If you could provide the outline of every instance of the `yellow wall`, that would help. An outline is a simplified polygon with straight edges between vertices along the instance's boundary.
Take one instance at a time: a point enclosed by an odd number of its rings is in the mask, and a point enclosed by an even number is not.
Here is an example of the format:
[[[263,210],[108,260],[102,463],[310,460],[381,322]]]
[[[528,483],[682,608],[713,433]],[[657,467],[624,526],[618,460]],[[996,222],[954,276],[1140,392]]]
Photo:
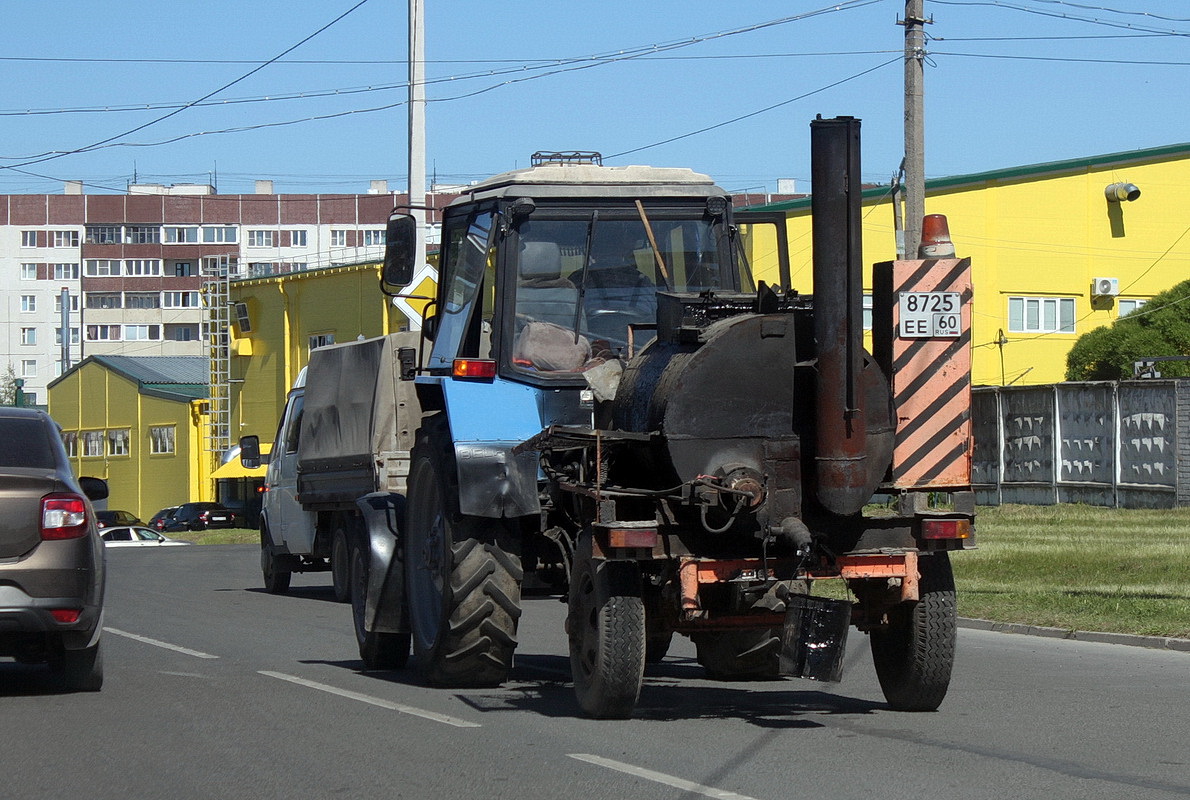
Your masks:
[[[209,458],[203,449],[202,426],[206,424],[206,415],[198,413],[199,402],[167,399],[139,393],[137,383],[110,370],[98,362],[87,362],[52,386],[49,394],[49,411],[65,432],[105,431],[104,455],[85,457],[81,440],[77,456],[71,459],[76,474],[105,478],[111,491],[106,507],[131,511],[144,521],[161,508],[186,502],[211,499]],[[175,429],[175,452],[171,454],[152,454],[150,442],[151,427],[172,425]],[[128,455],[107,455],[106,430],[129,429]]]
[[[1190,145],[1181,153],[1101,166],[1088,163],[1049,172],[1035,170],[1033,174],[988,173],[956,186],[939,185],[955,181],[938,181],[927,187],[926,212],[946,214],[958,257],[972,257],[974,287],[973,380],[976,385],[1049,383],[1065,380],[1065,355],[1080,335],[1118,319],[1119,299],[1146,299],[1190,277]],[[1012,296],[1075,298],[1075,333],[1015,333],[1009,331],[1008,298]],[[895,257],[892,204],[887,196],[866,201],[863,210],[865,286],[870,288],[870,265]],[[812,291],[809,205],[788,210],[792,283],[801,292]],[[1141,197],[1134,202],[1108,203],[1103,195],[1107,184],[1129,182],[1141,188]],[[1121,291],[1117,299],[1091,299],[1090,284],[1094,277],[1118,277]],[[754,257],[758,278],[776,281],[771,242],[762,242]],[[1007,340],[1002,348],[996,344],[1001,329]]]
[[[247,303],[252,330],[247,334],[233,327],[231,404],[232,440],[254,433],[267,443],[273,439],[287,392],[309,355],[309,340],[312,335],[332,334],[336,343],[378,336],[397,330],[407,322],[380,291],[378,265],[361,265],[293,274],[283,277],[234,282],[230,289],[230,300]]]

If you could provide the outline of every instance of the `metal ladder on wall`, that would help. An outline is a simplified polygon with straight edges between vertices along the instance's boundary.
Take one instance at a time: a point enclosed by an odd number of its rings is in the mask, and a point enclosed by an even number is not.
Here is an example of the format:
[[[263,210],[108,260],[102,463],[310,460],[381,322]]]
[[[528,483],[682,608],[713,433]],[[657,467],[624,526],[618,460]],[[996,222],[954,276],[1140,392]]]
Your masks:
[[[217,467],[223,454],[231,446],[230,403],[230,322],[229,287],[232,259],[229,254],[203,260],[203,297],[207,307],[208,321],[207,339],[210,381],[209,418],[205,440],[207,451],[211,454],[212,468]]]

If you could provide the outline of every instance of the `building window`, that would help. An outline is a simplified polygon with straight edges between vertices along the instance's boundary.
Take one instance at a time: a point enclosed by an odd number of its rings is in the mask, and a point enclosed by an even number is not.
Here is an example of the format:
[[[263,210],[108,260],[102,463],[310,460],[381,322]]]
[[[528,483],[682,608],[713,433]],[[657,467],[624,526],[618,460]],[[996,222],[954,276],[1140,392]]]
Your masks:
[[[150,452],[153,454],[171,454],[175,452],[175,426],[150,426]]]
[[[79,235],[78,231],[64,230],[54,230],[52,234],[53,247],[58,248],[79,247]]]
[[[69,309],[71,313],[77,313],[80,308],[80,298],[78,294],[69,294]],[[61,294],[54,294],[54,313],[57,315],[62,313],[62,301]]]
[[[91,431],[81,431],[83,446],[82,457],[101,457],[103,454],[103,448],[104,436],[103,431],[95,430]]]
[[[62,440],[68,456],[72,458],[79,456],[79,435],[77,431],[63,431],[61,434]]]
[[[1144,299],[1121,299],[1117,301],[1118,316],[1123,317],[1143,307],[1148,301]]]
[[[194,325],[166,325],[166,338],[176,341],[186,342],[191,341],[195,341],[197,337],[197,331]]]
[[[269,230],[248,230],[247,235],[247,247],[271,247],[275,246],[275,231]]]
[[[125,456],[129,455],[129,451],[130,429],[115,429],[107,431],[108,456]]]
[[[125,241],[130,244],[157,244],[161,242],[161,228],[158,226],[136,225],[125,226]]]
[[[37,231],[33,230],[21,230],[21,247],[28,248],[37,247]]]
[[[120,341],[121,329],[121,325],[88,325],[86,328],[86,337],[87,341]]]
[[[35,378],[38,373],[37,361],[34,359],[23,359],[21,362],[21,375],[25,378]]]
[[[232,226],[210,226],[202,228],[203,240],[204,243],[222,243],[233,244],[238,242],[237,228]]]
[[[53,280],[79,280],[79,264],[74,263],[49,264],[49,270]]]
[[[37,311],[37,295],[21,295],[21,311],[24,313],[32,313]]]
[[[124,325],[123,334],[124,341],[157,341],[161,339],[160,330],[160,325]]]
[[[362,230],[363,242],[363,246],[377,246],[385,244],[385,235],[386,231],[382,229],[376,230]]]
[[[347,243],[347,230],[336,230],[332,229],[330,232],[330,245],[333,247],[345,247]]]
[[[168,226],[164,228],[165,240],[166,243],[197,243],[199,239],[199,228],[196,226]]]
[[[131,276],[161,276],[161,261],[158,259],[131,259],[124,262],[125,274]]]
[[[37,344],[36,328],[32,327],[21,327],[21,345],[28,346],[33,346]]]
[[[21,263],[21,280],[37,280],[37,263]]]
[[[161,297],[159,292],[129,292],[124,294],[124,307],[130,309],[156,309],[161,307]]]
[[[176,262],[174,266],[175,277],[192,277],[196,275],[193,262]]]
[[[162,304],[164,308],[199,308],[199,293],[196,291],[167,291],[163,293],[163,302]]]
[[[323,334],[316,334],[309,336],[309,349],[312,350],[327,345],[334,344],[335,338],[333,333],[325,333]]]
[[[85,308],[90,309],[118,309],[122,307],[120,292],[86,292]]]
[[[85,231],[85,241],[90,244],[118,244],[122,242],[122,227],[113,225],[87,225]]]
[[[85,261],[84,268],[84,274],[89,277],[98,277],[119,276],[122,272],[122,266],[120,260],[102,259],[90,259]]]
[[[71,344],[80,344],[80,329],[71,326],[70,333]],[[62,343],[62,328],[60,327],[55,328],[55,345],[60,347]]]
[[[1009,331],[1016,333],[1075,333],[1075,299],[1069,298],[1009,297]]]
[[[294,247],[306,247],[308,244],[308,232],[305,230],[290,230],[290,244]]]

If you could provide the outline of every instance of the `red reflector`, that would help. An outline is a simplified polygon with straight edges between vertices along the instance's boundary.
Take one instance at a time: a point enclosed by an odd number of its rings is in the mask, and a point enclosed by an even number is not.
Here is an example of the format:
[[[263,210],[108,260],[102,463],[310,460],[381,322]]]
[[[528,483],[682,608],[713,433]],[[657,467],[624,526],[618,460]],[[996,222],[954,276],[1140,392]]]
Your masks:
[[[489,379],[496,377],[496,364],[495,360],[477,359],[455,359],[453,363],[452,376],[458,378],[480,378]]]
[[[969,539],[972,534],[971,521],[964,519],[927,519],[922,522],[922,538],[929,540],[956,539]]]
[[[56,621],[60,623],[72,623],[77,622],[81,613],[80,609],[52,609],[51,614]]]
[[[87,523],[86,502],[81,496],[70,493],[56,493],[47,495],[42,498],[41,536],[42,540],[58,540],[84,537],[87,533]]]
[[[656,529],[631,528],[625,529],[613,528],[608,530],[609,546],[613,548],[652,548],[656,544],[658,536]]]

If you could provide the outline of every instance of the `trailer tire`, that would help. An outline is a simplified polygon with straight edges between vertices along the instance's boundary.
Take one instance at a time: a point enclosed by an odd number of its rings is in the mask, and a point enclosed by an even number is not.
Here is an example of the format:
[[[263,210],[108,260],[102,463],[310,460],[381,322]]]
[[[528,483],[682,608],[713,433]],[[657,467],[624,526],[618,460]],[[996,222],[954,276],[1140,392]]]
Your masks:
[[[523,574],[517,535],[505,520],[470,516],[459,513],[457,474],[444,422],[437,418],[426,421],[413,450],[406,509],[405,581],[414,652],[420,673],[433,685],[460,687],[497,686],[507,678],[515,648]]]
[[[711,631],[695,634],[691,637],[696,645],[697,659],[711,679],[728,681],[771,680],[779,677],[780,631],[767,628],[756,630],[741,630]]]
[[[407,632],[396,633],[368,631],[365,622],[366,608],[370,570],[370,552],[366,541],[355,541],[350,547],[349,575],[350,597],[352,608],[352,618],[360,656],[367,669],[399,669],[405,667],[409,656],[411,635]]]
[[[269,594],[285,594],[289,590],[292,574],[288,564],[283,557],[275,553],[267,528],[262,528],[261,535],[261,563],[264,587]]]
[[[946,695],[954,662],[957,633],[957,616],[954,579],[947,553],[936,553],[919,557],[920,599],[916,602],[899,604],[890,611],[888,627],[871,631],[870,642],[876,672],[886,700],[895,711],[935,711]]]
[[[576,550],[569,588],[567,627],[572,675],[576,696],[581,708],[592,717],[621,719],[630,717],[638,699],[642,683],[647,647],[645,609],[642,599],[639,566],[633,562],[613,562],[593,559],[590,534],[582,534]]]
[[[346,531],[341,527],[336,527],[332,535],[330,564],[331,570],[333,591],[336,602],[342,603],[352,601],[352,584],[351,579],[352,555]]]

